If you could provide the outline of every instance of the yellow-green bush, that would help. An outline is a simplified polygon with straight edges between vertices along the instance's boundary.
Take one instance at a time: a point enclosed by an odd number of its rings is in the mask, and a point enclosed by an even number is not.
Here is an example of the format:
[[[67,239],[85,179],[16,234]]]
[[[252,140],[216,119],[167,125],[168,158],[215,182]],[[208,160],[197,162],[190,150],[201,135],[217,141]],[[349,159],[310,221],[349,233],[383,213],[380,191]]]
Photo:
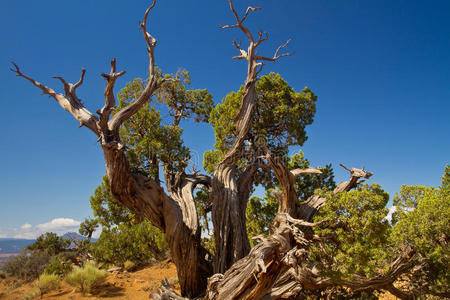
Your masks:
[[[35,298],[40,295],[40,292],[38,288],[36,287],[35,287],[31,289],[26,292],[23,297],[24,300],[30,300],[34,298]]]
[[[67,275],[65,279],[67,283],[77,288],[80,292],[85,293],[91,292],[91,290],[97,286],[101,285],[106,279],[108,275],[107,271],[98,269],[94,264],[90,263],[86,263],[83,267],[78,267]]]
[[[42,295],[46,293],[59,287],[60,279],[59,275],[53,274],[47,274],[43,273],[45,274],[40,275],[38,279],[36,281],[36,287],[38,288],[40,296],[42,297]]]
[[[130,271],[131,271],[135,268],[136,264],[132,261],[128,260],[126,262],[125,260],[124,266],[125,270]]]

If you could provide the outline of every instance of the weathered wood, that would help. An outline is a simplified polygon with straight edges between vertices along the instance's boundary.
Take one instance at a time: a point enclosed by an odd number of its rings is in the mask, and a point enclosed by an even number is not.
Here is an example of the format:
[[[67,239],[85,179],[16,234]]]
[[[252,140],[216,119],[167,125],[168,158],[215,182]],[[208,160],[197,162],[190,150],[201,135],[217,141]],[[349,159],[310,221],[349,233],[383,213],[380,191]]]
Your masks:
[[[326,203],[327,199],[324,198],[317,195],[312,195],[314,196],[309,197],[305,202],[299,205],[297,213],[298,217],[299,218],[307,221],[311,221],[313,217]],[[350,190],[357,187],[357,185],[363,182],[360,178],[364,178],[367,179],[371,177],[373,173],[365,171],[364,168],[360,169],[355,168],[349,169],[340,163],[340,165],[350,172],[350,179],[347,181],[339,183],[333,192],[338,193]]]
[[[239,28],[246,36],[249,42],[247,50],[241,49],[241,44],[234,41],[234,45],[239,51],[240,55],[233,57],[235,59],[243,59],[247,61],[247,72],[239,110],[234,119],[236,137],[233,144],[216,167],[212,181],[211,199],[212,205],[212,219],[214,227],[216,250],[214,265],[214,272],[222,273],[228,269],[234,262],[247,255],[250,249],[250,244],[247,236],[245,211],[250,191],[252,174],[256,169],[250,170],[247,177],[237,177],[237,163],[241,158],[244,142],[246,140],[253,121],[254,108],[256,104],[256,93],[255,89],[257,77],[263,66],[262,60],[274,61],[289,54],[277,54],[290,42],[288,41],[277,49],[272,59],[257,55],[257,47],[268,38],[260,31],[257,39],[253,38],[251,31],[243,24],[250,12],[261,8],[255,7],[248,7],[243,17],[239,17],[234,7],[232,0],[228,0],[232,12],[236,20],[236,24],[223,26],[220,28]]]
[[[97,136],[103,151],[107,176],[109,180],[112,195],[116,200],[150,221],[154,225],[165,232],[173,260],[176,266],[182,294],[193,298],[205,292],[208,277],[212,274],[211,262],[205,260],[209,253],[201,246],[200,234],[193,196],[193,190],[197,184],[204,184],[209,181],[205,176],[197,175],[184,175],[172,188],[169,196],[165,192],[154,179],[132,173],[125,153],[126,149],[121,142],[118,130],[122,123],[133,115],[147,102],[158,87],[163,83],[165,79],[158,78],[155,67],[154,58],[154,51],[157,40],[146,31],[147,20],[150,10],[155,6],[156,0],[152,4],[146,11],[140,26],[146,42],[149,60],[149,78],[142,95],[111,117],[111,113],[116,106],[116,101],[114,95],[114,85],[117,78],[123,75],[126,71],[116,72],[116,59],[111,60],[111,71],[102,75],[107,81],[105,91],[105,103],[102,109],[97,111],[99,118],[87,110],[76,94],[76,89],[82,84],[85,72],[83,68],[80,80],[75,84],[68,83],[61,77],[55,77],[63,83],[65,95],[58,94],[50,88],[38,82],[21,72],[18,65],[14,64],[13,72],[26,79],[56,100],[64,109],[70,113],[79,121],[80,125],[88,127]]]
[[[314,168],[290,170],[262,144],[265,156],[259,158],[242,172],[238,172],[237,165],[253,121],[253,115],[256,104],[255,83],[263,65],[262,61],[274,61],[290,53],[278,53],[288,45],[289,41],[278,47],[272,57],[258,56],[256,49],[268,37],[260,30],[257,40],[243,23],[251,12],[261,8],[248,7],[243,17],[239,17],[233,5],[233,0],[228,0],[230,8],[236,19],[236,24],[223,26],[222,28],[239,28],[246,36],[249,42],[247,50],[242,49],[240,43],[233,42],[240,54],[233,58],[247,60],[248,67],[239,110],[234,120],[236,132],[234,142],[218,165],[212,178],[198,174],[186,174],[184,170],[177,172],[163,168],[168,193],[159,185],[159,179],[132,173],[125,153],[126,149],[119,136],[119,127],[145,104],[165,80],[158,77],[155,66],[154,52],[157,40],[147,32],[147,19],[157,0],[153,0],[140,25],[147,47],[149,62],[149,78],[142,94],[111,117],[112,112],[116,106],[114,87],[116,80],[126,72],[116,72],[116,60],[112,59],[110,73],[101,74],[106,80],[104,107],[97,111],[98,117],[87,110],[76,94],[76,89],[82,85],[85,73],[83,68],[79,81],[74,84],[68,83],[61,77],[54,77],[62,82],[64,91],[63,95],[23,74],[16,63],[11,70],[18,76],[24,78],[53,98],[83,126],[89,128],[97,137],[103,151],[106,171],[110,183],[111,193],[115,199],[152,223],[165,232],[173,260],[176,265],[182,296],[177,295],[165,280],[159,294],[151,295],[155,299],[191,299],[201,297],[208,300],[225,299],[291,299],[302,296],[305,291],[317,291],[336,286],[344,286],[357,290],[386,289],[404,300],[412,295],[392,286],[395,280],[413,267],[416,258],[413,249],[408,249],[392,263],[387,273],[370,278],[355,274],[351,280],[338,282],[320,275],[309,258],[310,245],[325,243],[324,239],[315,235],[311,228],[324,225],[327,221],[312,223],[313,217],[328,200],[314,195],[300,205],[294,185],[298,175],[305,174],[321,174],[320,170]],[[279,182],[280,190],[276,193],[279,203],[278,213],[268,237],[256,237],[261,241],[250,250],[245,221],[245,211],[256,171],[261,168],[271,168]],[[216,249],[213,263],[208,258],[212,256],[201,245],[201,233],[194,198],[194,189],[199,185],[207,186],[210,190]],[[361,178],[370,178],[373,174],[362,169],[348,168],[342,165],[350,174],[350,180],[338,184],[333,193],[349,191],[362,182]],[[176,115],[173,124],[178,125],[182,115]],[[259,160],[266,160],[267,164],[261,164]]]

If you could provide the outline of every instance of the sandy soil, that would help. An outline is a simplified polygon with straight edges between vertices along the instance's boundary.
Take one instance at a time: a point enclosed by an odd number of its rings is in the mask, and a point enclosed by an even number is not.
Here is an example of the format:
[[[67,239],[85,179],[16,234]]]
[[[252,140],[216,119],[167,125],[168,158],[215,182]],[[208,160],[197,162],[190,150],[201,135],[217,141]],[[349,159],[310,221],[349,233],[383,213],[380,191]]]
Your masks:
[[[156,292],[160,284],[161,280],[167,278],[171,283],[175,283],[175,288],[179,288],[177,282],[176,267],[171,263],[157,265],[132,272],[128,272],[112,273],[108,278],[106,283],[96,290],[89,294],[83,296],[66,283],[62,282],[59,289],[44,295],[42,299],[65,299],[69,300],[88,299],[98,299],[102,298],[115,299],[149,299],[149,293]],[[14,288],[14,279],[9,278],[5,279],[0,279],[0,300],[12,299],[22,299],[26,292],[33,288],[31,283]]]
[[[66,283],[62,282],[59,289],[44,295],[42,299],[60,299],[64,300],[95,299],[149,299],[149,294],[157,291],[163,279],[167,278],[176,291],[179,292],[178,288],[176,270],[175,266],[171,263],[163,263],[132,272],[118,272],[112,273],[108,278],[106,283],[90,294],[82,295]],[[0,279],[0,300],[4,300],[8,299],[15,300],[21,300],[27,291],[32,288],[32,283],[30,283],[14,288],[14,279],[10,278]],[[381,296],[379,299],[388,300],[398,299],[388,293]]]

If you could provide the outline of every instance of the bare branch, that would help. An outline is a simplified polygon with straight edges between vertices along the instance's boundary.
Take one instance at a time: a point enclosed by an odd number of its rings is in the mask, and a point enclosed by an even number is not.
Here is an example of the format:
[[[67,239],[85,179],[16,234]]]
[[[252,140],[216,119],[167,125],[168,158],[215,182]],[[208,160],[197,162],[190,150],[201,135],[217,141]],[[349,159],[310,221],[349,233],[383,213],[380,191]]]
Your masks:
[[[292,53],[287,53],[279,54],[279,51],[286,47],[290,42],[291,41],[290,39],[286,41],[286,43],[278,47],[274,54],[272,58],[267,57],[263,56],[258,56],[257,55],[256,60],[262,60],[274,62],[275,61],[282,57],[288,56],[292,56],[294,54]]]
[[[69,93],[70,93],[70,87],[69,85],[62,77],[58,76],[52,76],[52,78],[60,80],[63,85],[63,88],[66,94]]]
[[[351,172],[351,170],[347,167],[344,165],[340,163],[339,164],[339,165],[348,171]]]
[[[321,174],[322,172],[322,171],[316,168],[309,168],[305,169],[295,169],[290,171],[293,176],[296,177],[303,174]]]
[[[97,111],[100,116],[99,126],[102,130],[104,134],[108,129],[108,122],[110,115],[115,107],[116,106],[116,102],[114,94],[114,85],[117,78],[125,74],[125,71],[122,71],[116,74],[116,60],[115,58],[111,60],[111,70],[109,74],[103,73],[100,75],[107,80],[107,82],[104,93],[105,99],[105,103],[101,110]]]
[[[221,26],[220,28],[222,29],[229,28],[236,28],[236,27],[240,28],[243,33],[248,37],[249,41],[253,44],[255,43],[252,35],[250,31],[243,24],[243,23],[247,17],[250,11],[255,11],[261,9],[260,7],[248,7],[244,16],[242,19],[240,19],[234,7],[233,2],[232,0],[228,0],[230,5],[230,9],[231,9],[236,19],[237,23],[238,24]]]
[[[161,281],[161,286],[159,289],[159,294],[154,294],[156,293],[151,294],[150,297],[155,300],[189,300],[189,298],[187,298],[180,296],[171,288],[171,287],[166,277],[165,279]]]
[[[264,66],[264,63],[260,63],[262,62],[258,63],[257,65],[259,69],[257,69],[256,73],[257,77],[261,72]]]
[[[98,136],[99,134],[98,129],[96,125],[98,118],[86,109],[79,98],[76,95],[76,88],[80,86],[82,83],[85,72],[83,68],[81,77],[79,82],[74,85],[65,81],[62,77],[57,76],[53,77],[56,78],[62,82],[64,87],[65,96],[61,94],[57,93],[52,89],[38,82],[32,78],[22,73],[18,65],[13,62],[14,68],[9,68],[12,72],[16,73],[17,76],[25,78],[29,81],[35,86],[41,89],[42,94],[46,94],[50,96],[55,99],[62,108],[72,114],[76,120],[80,122],[80,126],[86,126]]]
[[[258,41],[256,42],[256,46],[259,46],[260,44],[268,39],[268,35],[267,32],[263,32],[261,29],[258,33],[259,37],[258,35]]]
[[[84,68],[82,68],[81,77],[80,75],[80,79],[76,84],[75,82],[74,86],[75,91],[83,82],[86,71],[86,69]]]
[[[147,21],[150,10],[156,5],[156,0],[153,0],[152,4],[145,12],[143,21],[139,23],[147,46],[147,50],[149,59],[149,78],[147,84],[139,98],[134,101],[127,106],[121,109],[118,113],[114,115],[108,123],[109,130],[116,132],[122,123],[136,113],[150,98],[154,92],[160,85],[165,80],[158,81],[159,79],[155,71],[154,55],[154,51],[157,41],[151,34],[147,32]]]
[[[283,49],[290,43],[291,39],[288,39],[285,44],[282,45],[278,47],[274,55],[274,57],[280,57],[280,55],[278,55],[278,52],[282,49]],[[284,55],[288,55],[290,54],[286,54]]]
[[[250,11],[254,11],[262,9],[261,7],[248,7],[244,16],[241,20],[240,23],[243,23],[247,17]]]
[[[287,220],[289,222],[295,225],[307,227],[315,227],[319,226],[324,223],[328,222],[328,218],[327,220],[326,218],[318,222],[313,223],[291,217],[288,213],[279,213],[276,217],[281,216]]]
[[[147,9],[144,15],[143,22],[140,22],[140,26],[146,42],[148,49],[149,58],[150,62],[149,67],[149,72],[150,76],[154,73],[153,52],[154,49],[156,45],[157,41],[147,30],[147,21],[150,10],[156,5],[156,0],[153,0],[153,2],[151,6]]]
[[[238,49],[241,54],[238,56],[234,56],[233,59],[247,59],[247,55],[248,56],[247,52],[240,47],[241,45],[241,41],[237,42],[236,40],[237,39],[233,40],[233,45]]]

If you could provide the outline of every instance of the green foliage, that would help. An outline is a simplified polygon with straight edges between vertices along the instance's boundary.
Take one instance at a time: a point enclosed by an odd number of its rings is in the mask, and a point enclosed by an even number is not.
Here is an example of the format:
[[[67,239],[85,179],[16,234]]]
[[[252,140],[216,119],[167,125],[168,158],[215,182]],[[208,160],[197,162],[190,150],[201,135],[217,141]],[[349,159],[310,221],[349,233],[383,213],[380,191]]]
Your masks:
[[[40,296],[40,292],[39,288],[35,287],[29,289],[23,296],[25,300],[30,300],[39,296]]]
[[[108,275],[108,271],[98,269],[95,265],[90,263],[86,263],[83,267],[78,267],[66,276],[65,281],[79,290],[83,294],[91,292],[93,288],[97,287],[104,283]]]
[[[183,131],[178,125],[181,120],[191,118],[196,122],[207,122],[213,106],[212,97],[206,90],[190,90],[190,74],[186,71],[180,71],[175,74],[167,74],[163,76],[168,79],[158,91],[156,101],[166,105],[169,113],[174,119],[171,124],[163,124],[160,112],[154,107],[152,102],[146,104],[138,112],[125,122],[121,129],[120,134],[122,140],[128,148],[127,155],[134,172],[138,172],[159,180],[159,165],[162,164],[168,171],[183,171],[190,158],[190,151],[183,143],[181,136]],[[138,78],[128,84],[119,93],[118,98],[119,102],[118,110],[140,96],[144,88],[144,81]]]
[[[271,151],[280,157],[286,156],[288,146],[293,145],[303,145],[307,138],[305,127],[313,122],[313,118],[316,110],[315,103],[317,98],[310,89],[305,88],[300,92],[296,92],[279,74],[271,73],[261,77],[256,86],[257,105],[255,111],[253,123],[246,139],[254,144],[259,139],[264,140]],[[231,146],[236,138],[233,120],[239,109],[243,90],[242,86],[238,92],[232,92],[223,99],[222,103],[218,104],[211,113],[210,122],[213,126],[216,138],[215,149],[204,153],[204,167],[207,172],[212,173],[216,165]],[[241,163],[245,165],[245,160],[253,158],[251,146],[242,153],[243,161]]]
[[[450,268],[450,250],[448,246],[450,234],[450,189],[448,182],[449,169],[447,165],[442,180],[441,188],[430,188],[422,186],[403,186],[393,201],[395,206],[400,208],[395,216],[396,222],[393,228],[393,232],[392,239],[395,244],[403,247],[412,246],[416,252],[427,260],[424,271],[425,274],[420,274],[412,279],[417,282],[421,280],[426,282],[429,288],[437,292],[443,292],[447,291],[450,284],[450,279],[447,272]],[[410,209],[401,209],[406,207]]]
[[[187,90],[191,83],[190,73],[185,70],[180,70],[175,74],[166,74],[165,79],[172,79],[165,82],[158,91],[157,97],[157,101],[166,104],[169,110],[170,115],[175,118],[180,118],[184,119],[192,117],[195,122],[208,122],[210,114],[213,108],[212,96],[206,89],[196,90]]]
[[[26,247],[28,250],[36,252],[37,251],[44,251],[51,256],[56,255],[66,250],[70,245],[71,241],[62,237],[58,237],[56,233],[46,232],[38,237],[36,241],[32,244]]]
[[[50,262],[45,269],[44,273],[47,274],[53,274],[61,276],[71,271],[72,267],[71,267],[70,263],[64,262],[62,262],[60,257],[54,256],[53,255]]]
[[[247,204],[246,213],[246,220],[247,232],[250,238],[262,234],[266,236],[269,232],[269,226],[273,221],[277,212],[278,207],[278,203],[275,197],[271,191],[266,189],[266,193],[264,198],[255,197],[251,197]],[[334,174],[331,165],[321,168],[323,174],[307,174],[298,176],[295,183],[295,188],[299,197],[299,201],[304,201],[314,194],[314,191],[321,188],[327,190],[333,190],[336,185],[334,181]],[[290,157],[287,165],[290,170],[300,168],[304,169],[310,167],[310,163],[304,156],[303,152],[301,151]],[[250,240],[251,246],[255,245],[257,241]],[[270,185],[274,187],[278,185],[275,184],[276,179],[273,177],[274,183]]]
[[[442,189],[449,189],[450,187],[450,165],[447,164],[445,168],[444,173],[442,177],[442,181],[441,186]]]
[[[153,257],[160,258],[168,247],[163,233],[155,227],[151,225],[149,221],[144,221],[135,225],[120,224],[110,229],[104,229],[101,234],[97,242],[92,245],[92,254],[97,261],[106,263],[110,263],[123,266],[126,261],[131,261],[136,264],[143,264],[149,261]]]
[[[298,195],[300,201],[304,201],[314,194],[316,189],[324,189],[330,191],[334,190],[336,186],[334,179],[334,173],[331,164],[329,164],[322,168],[318,167],[322,172],[321,174],[306,174],[298,176],[295,183],[295,188]],[[311,167],[309,160],[305,158],[303,153],[300,149],[300,151],[289,158],[288,167],[291,170],[300,168],[301,169],[305,169]]]
[[[124,265],[124,269],[128,271],[132,271],[136,266],[136,264],[132,261],[129,260],[125,261],[123,265]]]
[[[212,97],[206,90],[190,90],[190,74],[186,71],[179,71],[175,74],[168,74],[161,76],[167,79],[158,91],[155,99],[146,104],[134,115],[124,123],[120,130],[120,136],[127,149],[126,153],[133,172],[152,177],[159,183],[160,169],[161,164],[167,172],[177,172],[185,169],[190,158],[190,152],[181,139],[182,129],[178,126],[180,121],[184,119],[191,119],[195,122],[207,122],[213,106]],[[137,264],[144,263],[152,257],[162,256],[168,247],[163,233],[146,221],[142,221],[142,217],[134,213],[114,200],[110,192],[108,179],[105,175],[101,184],[95,191],[90,201],[95,219],[91,222],[97,222],[102,225],[102,232],[97,242],[89,247],[96,259],[101,262],[123,265],[127,260]],[[145,84],[144,80],[138,78],[124,86],[118,94],[118,105],[117,110],[124,107],[141,95]],[[153,106],[158,103],[166,106],[169,114],[173,119],[171,124],[163,124],[160,112]],[[87,237],[92,231],[94,224],[83,222],[79,232]],[[87,248],[87,244],[82,247]]]
[[[21,279],[28,281],[36,279],[43,273],[61,275],[70,270],[70,266],[67,262],[71,255],[74,255],[73,251],[68,251],[71,241],[67,239],[58,236],[54,233],[47,232],[38,237],[34,243],[26,247],[19,255],[11,257],[3,267],[3,270],[10,275],[16,276]]]
[[[95,189],[94,194],[90,198],[90,204],[93,211],[93,215],[97,218],[96,220],[105,228],[109,229],[116,224],[125,223],[131,223],[134,215],[130,210],[121,204],[114,200],[110,192],[110,187],[108,179],[106,175],[105,175],[100,185]]]
[[[317,266],[325,274],[337,281],[351,279],[354,274],[370,277],[377,271],[383,271],[386,267],[387,248],[390,232],[390,226],[385,218],[388,211],[385,207],[389,198],[388,194],[377,184],[359,186],[357,190],[335,194],[329,192],[318,192],[329,200],[315,217],[315,221],[326,219],[328,225],[323,228],[316,228],[315,233],[327,239],[322,248],[314,246],[312,257]]]
[[[36,251],[30,253],[26,251],[22,251],[19,255],[10,257],[2,268],[8,275],[15,276],[21,279],[26,281],[30,281],[35,279],[39,277],[39,275],[43,273],[46,267],[49,263],[52,257],[45,251]]]
[[[87,237],[87,238],[89,241],[92,237],[93,232],[97,229],[99,225],[98,223],[99,223],[98,219],[93,219],[87,218],[80,224],[79,233],[81,235]]]
[[[38,279],[36,281],[36,286],[39,290],[39,295],[42,297],[46,293],[50,291],[58,288],[60,283],[60,278],[58,275],[54,274],[47,274],[43,273],[45,274],[40,275]]]
[[[252,247],[256,245],[257,242],[251,238],[261,234],[267,236],[269,232],[269,226],[273,221],[277,212],[278,207],[278,203],[272,193],[266,191],[266,195],[263,199],[256,197],[251,197],[247,205],[246,214],[246,221],[247,233],[250,238],[250,243]]]
[[[128,260],[138,264],[146,263],[151,257],[155,258],[164,255],[168,247],[164,233],[154,226],[147,220],[141,220],[140,216],[136,215],[127,208],[114,200],[110,192],[108,179],[105,175],[101,184],[95,191],[94,194],[90,199],[92,209],[97,222],[102,225],[102,231],[99,238],[96,242],[89,245],[81,245],[89,250],[94,257],[98,262],[122,265]]]

